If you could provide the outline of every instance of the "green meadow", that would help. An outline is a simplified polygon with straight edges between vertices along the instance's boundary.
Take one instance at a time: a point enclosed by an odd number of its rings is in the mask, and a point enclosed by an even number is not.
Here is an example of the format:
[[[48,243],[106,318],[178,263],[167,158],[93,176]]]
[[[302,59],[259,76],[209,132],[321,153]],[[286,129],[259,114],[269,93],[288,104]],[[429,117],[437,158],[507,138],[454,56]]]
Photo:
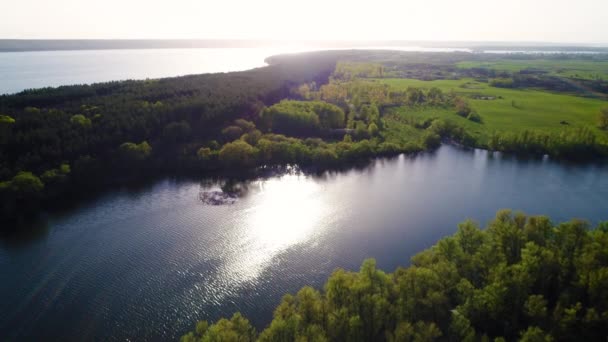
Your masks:
[[[493,132],[518,132],[526,130],[531,130],[555,133],[565,130],[586,127],[592,129],[601,141],[608,141],[608,134],[598,128],[598,116],[601,108],[608,106],[608,101],[535,90],[520,90],[491,87],[487,84],[470,79],[425,81],[410,79],[385,79],[381,81],[393,88],[403,90],[409,87],[426,88],[436,87],[447,93],[452,92],[467,98],[472,107],[482,118],[482,123],[475,123],[455,114],[454,109],[427,107],[414,108],[405,106],[397,108],[396,112],[405,117],[424,118],[439,118],[450,119],[457,122],[463,126],[473,135],[483,139]]]
[[[545,71],[551,75],[570,78],[589,79],[591,80],[596,79],[608,80],[608,61],[578,60],[552,60],[542,59],[520,60],[510,60],[509,59],[496,61],[467,61],[456,63],[457,67],[465,69],[476,68],[480,68],[493,69],[498,71],[517,72],[528,69]]]

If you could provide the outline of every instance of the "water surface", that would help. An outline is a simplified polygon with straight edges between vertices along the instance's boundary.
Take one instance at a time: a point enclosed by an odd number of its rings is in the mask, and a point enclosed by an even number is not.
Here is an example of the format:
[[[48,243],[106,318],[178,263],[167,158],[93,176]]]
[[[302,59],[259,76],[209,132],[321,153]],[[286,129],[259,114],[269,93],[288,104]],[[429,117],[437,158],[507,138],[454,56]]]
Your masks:
[[[608,166],[569,166],[546,160],[524,161],[492,155],[484,150],[466,151],[444,145],[437,152],[416,156],[376,160],[366,167],[314,176],[293,173],[240,183],[241,196],[234,205],[206,206],[199,199],[200,191],[219,190],[226,182],[209,180],[166,180],[138,189],[114,191],[67,212],[50,214],[45,223],[26,236],[0,238],[0,333],[4,340],[49,338],[53,340],[145,340],[174,339],[191,328],[197,319],[215,319],[241,310],[259,327],[266,323],[282,295],[306,285],[319,287],[336,266],[355,270],[366,257],[375,257],[380,267],[390,272],[400,265],[407,265],[410,257],[455,231],[457,223],[469,217],[485,224],[501,208],[521,209],[531,214],[548,214],[557,222],[580,216],[595,222],[608,219]]]
[[[156,78],[177,76],[191,74],[241,71],[263,66],[265,57],[278,53],[278,49],[216,48],[205,49],[152,49],[130,50],[95,50],[16,52],[0,53],[0,94],[17,92],[26,89],[77,84],[85,84],[118,80]]]

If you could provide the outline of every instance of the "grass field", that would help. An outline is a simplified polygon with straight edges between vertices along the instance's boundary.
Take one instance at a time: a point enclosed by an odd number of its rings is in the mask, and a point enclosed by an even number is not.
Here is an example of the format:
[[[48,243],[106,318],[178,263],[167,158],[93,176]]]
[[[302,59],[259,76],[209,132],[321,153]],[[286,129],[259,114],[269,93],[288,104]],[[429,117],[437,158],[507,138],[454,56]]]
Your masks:
[[[600,109],[608,106],[608,101],[534,90],[519,90],[490,87],[487,83],[477,82],[471,79],[424,81],[409,79],[384,79],[379,80],[397,89],[405,89],[409,87],[427,88],[436,87],[446,92],[453,91],[462,96],[467,97],[472,107],[482,117],[483,123],[475,123],[455,114],[455,110],[436,108],[418,108],[402,107],[397,110],[398,114],[419,118],[437,117],[451,119],[463,125],[470,133],[483,139],[493,132],[519,132],[527,129],[552,133],[564,130],[587,127],[593,130],[601,141],[608,142],[608,133],[597,128]],[[478,97],[484,97],[490,99],[478,99]]]
[[[400,118],[405,118],[400,116],[401,113],[396,113],[394,118],[392,115],[386,118],[387,125],[386,129],[382,132],[382,136],[386,141],[399,144],[402,146],[409,144],[415,144],[420,141],[423,135],[423,131],[415,128],[411,125],[401,122]],[[408,113],[408,116],[412,116],[412,113]],[[418,118],[423,116],[414,116]]]
[[[460,62],[455,65],[460,68],[483,68],[492,69],[500,71],[516,72],[528,69],[534,69],[546,71],[551,75],[571,78],[590,79],[595,79],[599,78],[604,80],[608,80],[608,61],[563,60],[555,60],[536,59],[532,60],[505,60],[489,62],[470,61]]]

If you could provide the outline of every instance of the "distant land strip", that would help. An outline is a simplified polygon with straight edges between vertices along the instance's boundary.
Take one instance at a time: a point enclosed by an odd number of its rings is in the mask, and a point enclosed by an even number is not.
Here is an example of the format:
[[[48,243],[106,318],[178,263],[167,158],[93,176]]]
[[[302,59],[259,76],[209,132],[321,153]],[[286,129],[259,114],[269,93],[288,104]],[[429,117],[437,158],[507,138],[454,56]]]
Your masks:
[[[372,41],[317,41],[311,40],[301,41],[279,40],[257,40],[233,39],[227,40],[209,39],[85,39],[0,39],[0,52],[51,51],[74,50],[102,50],[125,49],[164,49],[187,48],[254,48],[295,46],[310,47],[325,49],[340,48],[389,47],[453,48],[465,48],[477,52],[492,50],[527,51],[541,51],[553,52],[557,51],[572,52],[585,52],[608,53],[608,46],[573,44],[566,45],[562,44],[537,42],[528,43],[516,42],[463,42],[453,41],[449,42],[433,41],[380,40]]]

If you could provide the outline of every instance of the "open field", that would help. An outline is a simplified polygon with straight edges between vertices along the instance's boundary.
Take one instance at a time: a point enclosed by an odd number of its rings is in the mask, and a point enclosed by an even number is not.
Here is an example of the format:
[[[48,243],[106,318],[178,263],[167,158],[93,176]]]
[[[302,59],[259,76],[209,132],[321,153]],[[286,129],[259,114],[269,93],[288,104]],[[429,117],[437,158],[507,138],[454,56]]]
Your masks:
[[[424,81],[409,79],[386,79],[381,81],[394,88],[403,89],[410,87],[427,88],[436,87],[445,92],[454,92],[462,96],[467,97],[472,107],[482,118],[483,123],[474,123],[455,114],[453,109],[431,108],[419,108],[402,107],[397,110],[402,114],[418,118],[439,117],[452,119],[462,125],[474,135],[482,138],[493,132],[519,132],[525,130],[543,131],[549,133],[556,133],[564,130],[585,127],[592,129],[602,141],[608,141],[608,133],[597,128],[598,120],[598,115],[601,108],[608,106],[608,101],[546,92],[535,90],[517,90],[491,87],[485,83],[477,82],[471,79]]]
[[[405,146],[409,144],[417,144],[423,136],[423,131],[415,128],[411,125],[404,122],[402,119],[406,119],[409,117],[421,118],[428,117],[441,117],[438,115],[434,115],[430,113],[425,113],[430,115],[428,116],[423,115],[418,115],[408,112],[407,115],[401,116],[400,113],[394,113],[385,118],[387,126],[381,135],[388,142],[400,144],[401,146]]]
[[[467,61],[456,63],[457,67],[466,69],[475,68],[480,68],[493,69],[498,71],[517,72],[528,69],[534,70],[538,70],[546,72],[550,75],[563,77],[594,80],[597,79],[608,80],[608,61],[566,60],[558,60],[534,59],[532,60],[519,60],[481,61]]]

